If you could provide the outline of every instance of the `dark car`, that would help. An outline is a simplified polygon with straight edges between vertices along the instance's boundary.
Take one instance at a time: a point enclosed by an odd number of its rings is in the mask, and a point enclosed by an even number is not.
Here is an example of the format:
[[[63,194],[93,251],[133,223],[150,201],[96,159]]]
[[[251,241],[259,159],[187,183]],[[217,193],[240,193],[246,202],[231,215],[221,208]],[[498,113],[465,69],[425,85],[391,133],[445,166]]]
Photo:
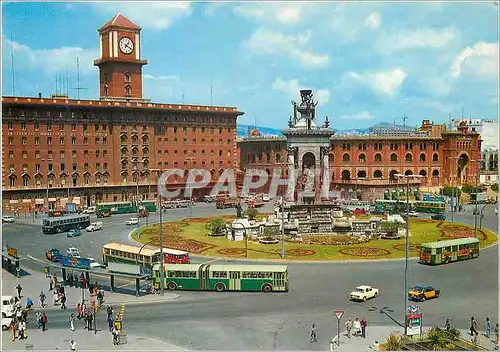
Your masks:
[[[49,249],[46,253],[46,258],[51,261],[54,262],[58,262],[61,260],[62,256],[58,249],[52,248],[54,249]]]
[[[81,232],[79,229],[74,229],[70,230],[67,234],[67,237],[74,237],[81,236],[82,233]]]
[[[446,220],[446,216],[442,213],[438,213],[440,214],[435,214],[431,216],[431,219],[435,220],[439,220],[442,221]]]

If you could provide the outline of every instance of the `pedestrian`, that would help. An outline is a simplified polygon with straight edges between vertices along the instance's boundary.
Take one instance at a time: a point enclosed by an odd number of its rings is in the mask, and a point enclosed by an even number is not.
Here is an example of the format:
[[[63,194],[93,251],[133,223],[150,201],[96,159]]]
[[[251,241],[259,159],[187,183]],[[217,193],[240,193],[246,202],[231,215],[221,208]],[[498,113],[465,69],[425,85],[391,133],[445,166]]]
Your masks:
[[[52,291],[53,290],[53,286],[54,282],[53,281],[53,277],[50,277],[49,280],[49,291]]]
[[[71,340],[70,343],[70,349],[71,351],[75,351],[77,350],[77,346],[75,341],[73,340]]]
[[[12,341],[15,341],[16,337],[16,325],[14,320],[12,320],[10,324],[10,329],[12,333]]]
[[[315,325],[316,324],[312,324],[310,338],[310,342],[317,342],[317,329]]]
[[[59,295],[57,291],[58,290],[54,290],[53,295],[53,303],[54,305],[58,305],[59,303]]]
[[[71,331],[75,331],[74,322],[75,322],[75,318],[74,314],[71,314],[70,317],[69,321],[70,325],[70,329]]]
[[[27,337],[26,326],[26,322],[22,321],[21,321],[19,323],[19,339],[26,339]]]
[[[79,303],[78,303],[76,311],[77,313],[77,318],[80,320],[82,316],[82,305]]]
[[[347,333],[347,337],[350,338],[351,330],[352,326],[352,322],[350,317],[346,320],[345,324]]]
[[[113,310],[112,306],[108,306],[107,309],[107,311],[108,319],[112,318],[113,314]]]
[[[36,323],[37,329],[40,329],[41,324],[40,322],[41,314],[38,310],[35,314]]]
[[[477,327],[478,329],[478,324],[474,317],[471,317],[470,326],[471,337],[473,335],[474,335],[478,336]]]
[[[485,333],[488,338],[490,338],[491,332],[491,323],[489,317],[486,317],[485,329]]]
[[[113,322],[114,324],[114,322],[111,316],[108,316],[108,323],[109,331],[112,332],[114,326]]]
[[[494,342],[497,349],[498,349],[499,337],[499,325],[500,324],[496,323],[494,331],[495,337],[495,342]]]
[[[92,314],[88,314],[88,331],[91,331],[92,329],[92,324],[93,318]]]
[[[48,319],[45,313],[42,313],[42,315],[40,319],[42,327],[42,331],[45,332],[46,328],[46,325],[48,321]]]
[[[361,330],[361,324],[358,318],[359,317],[356,317],[353,323],[354,332],[353,333],[354,336],[360,336]]]
[[[117,331],[116,327],[113,327],[112,331],[113,343],[114,345],[118,345],[118,329]]]
[[[22,288],[20,284],[18,284],[16,288],[17,290],[19,299],[22,297],[21,292],[22,292]]]
[[[44,304],[46,297],[46,296],[43,292],[42,290],[39,296],[40,302],[41,302],[41,306],[42,308],[45,307],[45,302]]]
[[[361,334],[363,338],[366,338],[366,330],[367,322],[365,317],[363,317],[361,321]]]
[[[61,305],[61,309],[66,309],[66,304],[65,306],[66,298],[65,294],[61,294],[61,299],[60,297]]]

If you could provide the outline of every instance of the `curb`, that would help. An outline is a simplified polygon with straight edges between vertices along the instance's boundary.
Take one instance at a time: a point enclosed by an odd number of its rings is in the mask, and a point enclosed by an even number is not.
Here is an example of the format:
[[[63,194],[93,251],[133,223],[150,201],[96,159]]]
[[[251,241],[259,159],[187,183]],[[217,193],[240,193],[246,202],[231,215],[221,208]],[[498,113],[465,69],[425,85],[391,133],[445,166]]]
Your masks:
[[[200,258],[210,260],[227,260],[231,262],[233,261],[256,262],[278,263],[299,264],[315,264],[340,263],[344,264],[355,263],[365,263],[388,262],[405,261],[406,257],[398,258],[370,259],[334,260],[316,260],[318,261],[310,260],[297,260],[275,259],[255,259],[239,258],[223,257],[219,257],[200,255],[191,255],[191,257],[196,258]],[[145,244],[140,242],[133,239],[132,234],[137,230],[135,229],[128,234],[128,238],[131,243],[141,246]],[[499,240],[497,237],[497,241],[483,248],[480,248],[481,251],[498,245]],[[408,261],[418,261],[418,256],[410,256]]]

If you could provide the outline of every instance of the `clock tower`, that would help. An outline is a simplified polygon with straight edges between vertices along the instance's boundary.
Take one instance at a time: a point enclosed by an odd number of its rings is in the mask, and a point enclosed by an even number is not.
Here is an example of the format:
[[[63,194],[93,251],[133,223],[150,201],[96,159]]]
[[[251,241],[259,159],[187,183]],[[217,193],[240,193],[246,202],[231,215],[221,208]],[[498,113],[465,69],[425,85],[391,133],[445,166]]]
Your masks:
[[[142,100],[142,66],[147,64],[147,60],[141,60],[140,55],[140,34],[141,28],[122,15],[118,13],[98,30],[100,39],[100,58],[94,61],[94,65],[99,67],[100,100]]]

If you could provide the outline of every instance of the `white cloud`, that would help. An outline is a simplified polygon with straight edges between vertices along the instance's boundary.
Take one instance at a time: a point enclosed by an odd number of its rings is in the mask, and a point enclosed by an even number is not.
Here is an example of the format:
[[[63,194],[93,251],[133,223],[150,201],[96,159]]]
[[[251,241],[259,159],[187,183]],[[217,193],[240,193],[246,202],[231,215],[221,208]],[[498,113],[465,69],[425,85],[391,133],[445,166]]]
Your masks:
[[[372,89],[372,90],[380,92],[390,96],[394,95],[398,92],[399,88],[403,83],[407,76],[407,73],[397,67],[396,69],[383,71],[363,72],[365,73],[350,72],[349,75],[354,79],[366,85]]]
[[[307,3],[291,2],[283,3],[278,2],[274,3],[270,2],[264,4],[256,2],[254,3],[245,3],[236,5],[233,10],[236,14],[249,19],[266,22],[274,22],[276,21],[281,24],[296,24],[305,18],[306,9],[314,9],[318,7],[313,5],[305,6]]]
[[[456,36],[456,32],[454,28],[444,28],[442,29],[420,29],[412,31],[403,31],[385,36],[380,39],[380,46],[383,51],[389,52],[419,48],[433,48],[437,49],[445,47],[453,41]]]
[[[499,74],[498,59],[498,53],[499,47],[498,42],[494,43],[481,42],[476,43],[473,47],[467,47],[456,57],[451,67],[451,76],[456,78],[460,77],[463,73],[470,73],[480,77],[497,79]]]
[[[61,73],[66,70],[73,72],[76,70],[76,59],[79,58],[79,66],[81,74],[94,72],[97,68],[93,64],[93,60],[99,58],[99,51],[94,49],[85,49],[77,47],[64,47],[52,49],[33,49],[26,45],[11,41],[3,37],[3,53],[10,53],[13,49],[14,53],[15,67],[18,69],[38,69],[47,73]],[[8,67],[10,67],[10,55],[3,55],[4,65],[5,67],[8,59]]]
[[[180,78],[179,76],[175,75],[159,76],[155,76],[148,74],[143,74],[143,78],[145,79],[154,80],[179,80]]]
[[[309,88],[302,85],[298,79],[283,80],[280,76],[273,81],[272,89],[284,92],[288,94],[291,99],[300,99],[300,90]],[[327,104],[329,102],[330,94],[329,90],[323,89],[319,89],[317,90],[313,90],[314,98],[320,106]]]
[[[365,25],[373,29],[377,29],[380,27],[381,23],[381,16],[376,12],[372,12],[365,20]]]
[[[304,34],[295,35],[285,35],[275,31],[271,31],[261,28],[260,28],[242,45],[251,51],[265,53],[270,55],[279,56],[285,55],[299,62],[305,67],[316,68],[328,66],[330,59],[328,55],[324,55],[316,54],[306,49],[305,46],[308,42],[311,36],[311,32],[309,31]]]
[[[359,113],[350,115],[344,115],[340,118],[345,119],[364,120],[374,119],[372,118],[375,118],[366,110]]]
[[[138,2],[98,2],[91,4],[99,11],[110,15],[110,20],[116,13],[121,13],[133,22],[144,28],[160,30],[169,28],[175,21],[191,15],[193,11],[192,2],[152,2],[140,1]]]

